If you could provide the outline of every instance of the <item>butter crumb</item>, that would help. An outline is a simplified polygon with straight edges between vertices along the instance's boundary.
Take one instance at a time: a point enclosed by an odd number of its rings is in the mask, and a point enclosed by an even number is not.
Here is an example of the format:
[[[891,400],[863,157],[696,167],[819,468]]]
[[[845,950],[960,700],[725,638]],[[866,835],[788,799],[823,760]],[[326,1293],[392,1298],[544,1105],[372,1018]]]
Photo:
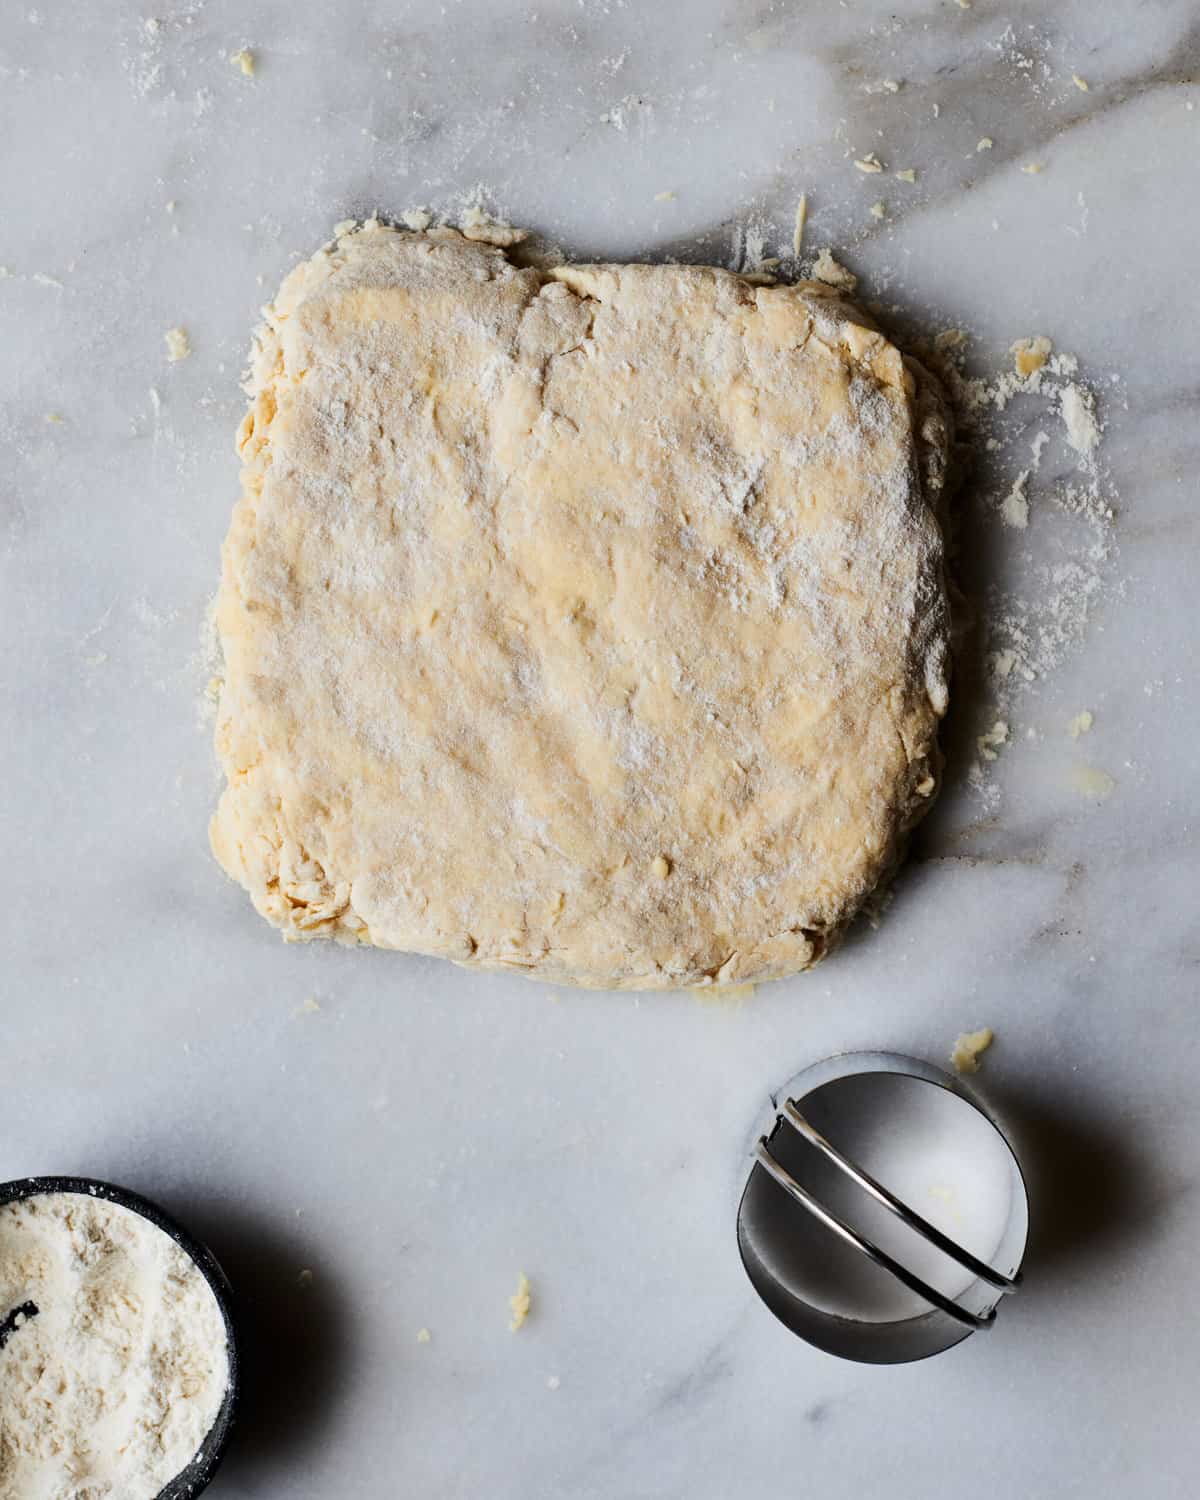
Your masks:
[[[878,159],[875,153],[871,151],[864,158],[854,159],[854,166],[861,172],[869,174],[880,173],[884,170],[883,164]]]
[[[300,1272],[297,1278],[297,1284],[300,1288],[305,1289],[309,1288],[313,1284],[314,1278],[314,1274],[312,1270],[308,1268],[304,1268]]]
[[[886,215],[886,204],[881,200],[871,205],[870,212],[871,216],[878,220],[884,219]]]
[[[1095,719],[1091,711],[1083,710],[1068,721],[1067,731],[1072,740],[1076,740],[1091,730]]]
[[[672,867],[670,861],[660,853],[653,861],[651,865],[651,872],[656,879],[663,880],[667,879],[671,872]]]
[[[517,1292],[508,1300],[511,1311],[510,1331],[515,1332],[524,1326],[529,1314],[531,1306],[530,1284],[525,1272],[519,1274]]]
[[[181,325],[165,331],[164,338],[167,350],[167,357],[170,362],[177,362],[185,359],[192,353],[189,335]]]
[[[807,217],[808,209],[807,194],[801,194],[796,207],[793,234],[793,252],[796,257],[800,257]]]
[[[858,285],[858,278],[851,272],[834,259],[828,247],[821,250],[812,268],[814,278],[824,283],[852,294]]]
[[[898,170],[894,173],[895,177],[903,181],[910,183],[915,183],[917,176],[916,170],[912,168],[907,168]]]
[[[975,149],[977,153],[986,151],[992,149],[994,145],[993,139],[989,136],[985,136],[980,138]]]
[[[247,77],[255,77],[257,62],[255,54],[249,49],[243,48],[231,54],[229,59],[230,63],[238,67],[243,75]]]
[[[1045,169],[1045,163],[1041,162],[1033,162],[1022,165],[1021,170],[1023,174],[1034,175],[1041,174]]]
[[[1090,91],[1090,87],[1087,81],[1075,72],[1072,76],[1072,81],[1077,88],[1084,92]]]
[[[654,201],[659,202],[664,202],[676,200],[676,193],[671,190],[664,190],[655,194]]]
[[[44,419],[46,423],[54,425],[65,425],[65,419],[58,411],[52,411],[45,414]]]
[[[949,1059],[958,1073],[973,1074],[979,1070],[981,1054],[993,1044],[994,1034],[990,1027],[985,1027],[977,1031],[960,1034],[955,1043]]]
[[[419,1344],[429,1344],[431,1341],[431,1333],[429,1329],[424,1327],[419,1329],[416,1335],[416,1342]]]
[[[1011,344],[1010,351],[1014,357],[1014,366],[1017,374],[1023,377],[1028,377],[1045,366],[1053,349],[1052,341],[1048,337],[1039,335],[1032,338],[1021,339]]]
[[[298,1017],[317,1013],[322,1009],[316,997],[310,996],[304,1000],[302,1004],[293,1011],[293,1016]]]

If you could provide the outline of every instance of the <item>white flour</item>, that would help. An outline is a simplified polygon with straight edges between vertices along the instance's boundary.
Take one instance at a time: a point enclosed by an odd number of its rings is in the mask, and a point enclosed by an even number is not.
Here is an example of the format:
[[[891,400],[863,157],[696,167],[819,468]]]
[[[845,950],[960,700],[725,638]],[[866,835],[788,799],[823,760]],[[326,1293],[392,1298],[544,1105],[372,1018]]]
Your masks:
[[[0,1208],[0,1323],[29,1301],[39,1310],[13,1330],[0,1354],[0,1500],[151,1500],[193,1458],[217,1417],[229,1381],[225,1325],[214,1295],[194,1263],[163,1231],[128,1209],[88,1195],[45,1194]]]

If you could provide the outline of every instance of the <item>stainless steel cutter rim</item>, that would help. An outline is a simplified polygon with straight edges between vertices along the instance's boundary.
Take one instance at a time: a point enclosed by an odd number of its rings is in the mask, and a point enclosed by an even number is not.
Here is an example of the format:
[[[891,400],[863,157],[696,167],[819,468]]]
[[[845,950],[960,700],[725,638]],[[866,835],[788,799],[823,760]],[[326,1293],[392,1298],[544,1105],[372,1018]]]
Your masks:
[[[1009,1294],[1021,1285],[1020,1265],[1028,1234],[1028,1185],[1007,1131],[970,1088],[959,1079],[919,1059],[888,1052],[853,1052],[833,1055],[795,1075],[786,1088],[783,1108],[776,1103],[779,1095],[772,1095],[773,1121],[771,1136],[781,1124],[787,1123],[874,1198],[920,1235],[1001,1295]],[[1019,1195],[1007,1234],[1013,1234],[1006,1259],[1014,1267],[1010,1276],[980,1260],[940,1232],[829,1143],[803,1116],[796,1104],[830,1083],[862,1073],[897,1074],[935,1085],[963,1100],[989,1123],[1005,1147]],[[809,1303],[769,1269],[751,1240],[743,1240],[743,1214],[755,1179],[754,1169],[742,1187],[738,1210],[739,1249],[743,1265],[759,1297],[794,1334],[841,1357],[878,1362],[875,1355],[837,1347],[841,1340],[803,1330],[779,1309],[777,1296],[764,1290],[760,1277],[811,1318],[842,1329],[899,1333],[906,1328],[914,1330],[941,1316],[950,1318],[958,1330],[957,1335],[915,1354],[885,1354],[877,1358],[886,1363],[905,1362],[948,1349],[980,1328],[990,1327],[995,1318],[996,1304],[977,1313],[937,1291],[816,1201],[770,1153],[768,1137],[760,1134],[752,1150],[755,1163],[795,1201],[854,1249],[875,1263],[929,1304],[927,1311],[895,1322],[860,1320],[827,1312]]]

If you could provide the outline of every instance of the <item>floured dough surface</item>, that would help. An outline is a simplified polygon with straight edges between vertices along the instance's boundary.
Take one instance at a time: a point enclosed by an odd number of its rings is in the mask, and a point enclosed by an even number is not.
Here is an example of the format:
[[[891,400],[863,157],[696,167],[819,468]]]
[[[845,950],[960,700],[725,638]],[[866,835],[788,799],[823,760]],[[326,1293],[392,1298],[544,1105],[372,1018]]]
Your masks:
[[[587,985],[648,988],[768,979],[819,959],[899,853],[900,841],[937,789],[936,724],[946,705],[947,614],[937,510],[948,444],[946,412],[930,380],[826,286],[753,287],[721,269],[605,264],[520,269],[502,248],[441,229],[409,233],[369,223],[289,275],[259,332],[252,372],[252,406],[239,434],[244,486],[225,545],[217,618],[225,658],[216,743],[228,783],[210,831],[218,860],[289,939],[331,936]]]

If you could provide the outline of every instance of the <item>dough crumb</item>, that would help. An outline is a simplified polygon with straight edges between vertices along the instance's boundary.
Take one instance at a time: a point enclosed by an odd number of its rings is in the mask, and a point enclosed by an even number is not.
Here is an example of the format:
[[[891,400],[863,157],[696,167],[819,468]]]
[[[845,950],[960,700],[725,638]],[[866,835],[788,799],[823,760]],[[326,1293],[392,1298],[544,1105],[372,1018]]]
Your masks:
[[[977,1031],[960,1034],[955,1043],[949,1059],[958,1073],[973,1074],[979,1070],[981,1054],[990,1047],[994,1039],[994,1033],[990,1027],[985,1027]]]
[[[167,350],[167,357],[169,362],[178,362],[188,358],[192,351],[189,334],[183,326],[176,326],[166,331],[164,338]]]
[[[556,1375],[551,1375],[546,1382],[547,1389],[551,1391],[557,1391],[560,1387],[560,1378]]]
[[[338,221],[333,228],[333,237],[338,240],[344,235],[353,232],[357,227],[359,221],[355,218],[348,218]]]
[[[1072,76],[1072,81],[1077,88],[1084,92],[1090,92],[1090,87],[1087,81],[1075,72]]]
[[[1033,471],[1037,471],[1040,467],[1042,452],[1049,439],[1049,434],[1040,429],[1030,443]]]
[[[521,242],[527,238],[527,231],[493,218],[477,205],[466,207],[461,217],[460,228],[463,236],[469,240],[486,243],[502,248],[508,248]]]
[[[969,336],[964,329],[950,327],[940,331],[935,338],[935,348],[940,351],[963,349],[969,341]]]
[[[651,872],[656,879],[661,880],[667,879],[671,873],[672,867],[670,860],[660,853],[653,861],[651,867]]]
[[[424,1327],[419,1329],[416,1335],[416,1342],[419,1344],[429,1344],[431,1341],[431,1331]]]
[[[238,67],[243,75],[247,77],[255,77],[257,62],[255,53],[249,49],[243,48],[231,54],[229,60],[231,64]]]
[[[313,1285],[314,1279],[314,1274],[312,1270],[308,1268],[304,1268],[298,1273],[296,1285],[302,1289],[307,1289]]]
[[[519,1273],[517,1292],[508,1300],[511,1312],[510,1331],[514,1333],[523,1327],[528,1317],[531,1307],[531,1297],[530,1284],[526,1273]]]
[[[664,190],[654,194],[654,201],[659,202],[666,202],[675,200],[677,195],[673,190]]]
[[[1067,732],[1072,739],[1076,740],[1090,731],[1094,723],[1094,717],[1091,711],[1085,709],[1070,719],[1067,726]]]
[[[987,151],[992,149],[994,145],[993,139],[988,136],[984,136],[977,142],[976,153]]]
[[[1040,335],[1015,341],[1011,346],[1016,372],[1023,377],[1028,377],[1045,366],[1053,349],[1053,343],[1048,337]]]
[[[1009,738],[1009,727],[1006,721],[998,719],[988,731],[981,735],[976,740],[978,752],[982,759],[989,762],[997,759],[997,749],[1007,743]]]
[[[1015,529],[1025,530],[1028,524],[1029,506],[1025,488],[1029,477],[1029,470],[1023,470],[1017,477],[1011,489],[1001,505],[1001,516],[1006,525]]]
[[[800,257],[808,211],[808,202],[806,194],[801,194],[796,207],[793,234],[793,252],[796,257]]]
[[[1116,782],[1111,775],[1099,768],[1085,765],[1073,767],[1070,776],[1072,784],[1077,792],[1093,801],[1103,801],[1109,799],[1116,787]]]
[[[858,286],[858,277],[834,259],[828,247],[824,247],[820,252],[812,268],[812,276],[820,282],[852,294]]]
[[[915,183],[917,179],[917,174],[915,169],[911,168],[896,170],[894,174],[897,179],[910,183]]]
[[[401,214],[401,222],[409,229],[415,232],[421,232],[429,228],[432,222],[432,214],[423,209],[409,209]]]
[[[886,216],[886,204],[881,200],[871,205],[870,212],[871,216],[878,220],[883,220]]]
[[[884,166],[873,151],[863,158],[854,160],[854,166],[861,172],[869,174],[880,173],[884,170]]]

